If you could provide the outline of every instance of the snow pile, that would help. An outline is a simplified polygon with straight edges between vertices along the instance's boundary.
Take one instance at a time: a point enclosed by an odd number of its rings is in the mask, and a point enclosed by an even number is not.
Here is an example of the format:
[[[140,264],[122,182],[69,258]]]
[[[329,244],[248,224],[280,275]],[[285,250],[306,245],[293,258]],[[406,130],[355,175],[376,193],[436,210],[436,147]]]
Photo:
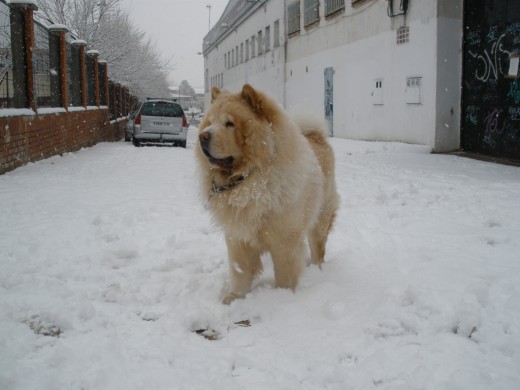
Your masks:
[[[270,258],[264,257],[265,270],[246,299],[224,306],[219,302],[228,284],[226,250],[222,234],[211,227],[194,178],[194,129],[190,130],[188,148],[133,147],[130,143],[108,143],[22,167],[0,177],[0,389],[282,389],[515,389],[520,379],[520,169],[449,156],[431,155],[426,147],[387,143],[369,143],[331,139],[336,153],[338,190],[343,198],[335,229],[330,237],[324,268],[308,267],[296,292],[274,289]]]

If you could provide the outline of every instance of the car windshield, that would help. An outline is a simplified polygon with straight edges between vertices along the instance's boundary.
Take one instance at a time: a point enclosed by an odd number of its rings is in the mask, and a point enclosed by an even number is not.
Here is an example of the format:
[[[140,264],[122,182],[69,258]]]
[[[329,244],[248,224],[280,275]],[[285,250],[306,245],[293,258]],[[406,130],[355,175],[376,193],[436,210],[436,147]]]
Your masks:
[[[183,113],[182,108],[178,105],[173,103],[158,101],[160,102],[150,102],[144,103],[141,109],[141,115],[146,116],[153,116],[176,117],[182,117]]]

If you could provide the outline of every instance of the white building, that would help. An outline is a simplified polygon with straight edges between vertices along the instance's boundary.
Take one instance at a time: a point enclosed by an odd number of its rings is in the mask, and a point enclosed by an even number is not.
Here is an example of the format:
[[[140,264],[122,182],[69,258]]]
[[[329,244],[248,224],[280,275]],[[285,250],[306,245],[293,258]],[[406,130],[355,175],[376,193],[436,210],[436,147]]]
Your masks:
[[[249,83],[263,89],[282,103],[284,98],[285,78],[285,44],[284,11],[285,7],[283,1],[263,1],[230,0],[223,14],[215,26],[204,39],[203,46],[203,51],[205,63],[205,83],[207,96],[206,103],[210,100],[209,93],[212,85],[232,91],[240,90],[244,83]]]
[[[461,128],[464,124],[461,90],[463,83],[463,0],[231,0],[216,26],[205,37],[203,47],[206,76],[206,102],[209,103],[209,91],[213,85],[237,92],[245,81],[271,94],[286,107],[307,106],[329,118],[333,136],[367,140],[396,141],[429,145],[437,152],[459,149],[461,145]],[[502,52],[510,56],[501,63],[506,64],[512,53],[518,53],[515,25],[520,18],[517,7],[506,0],[496,0],[513,19],[500,27],[504,33],[500,48],[504,47],[509,33],[510,49]],[[471,15],[487,12],[484,0],[473,0],[467,23],[471,23]],[[479,68],[468,76],[470,85],[483,70]],[[501,80],[501,71],[495,70],[494,77]],[[484,37],[487,32],[482,28],[479,37]],[[489,29],[497,27],[490,20]],[[520,146],[520,130],[516,141]]]

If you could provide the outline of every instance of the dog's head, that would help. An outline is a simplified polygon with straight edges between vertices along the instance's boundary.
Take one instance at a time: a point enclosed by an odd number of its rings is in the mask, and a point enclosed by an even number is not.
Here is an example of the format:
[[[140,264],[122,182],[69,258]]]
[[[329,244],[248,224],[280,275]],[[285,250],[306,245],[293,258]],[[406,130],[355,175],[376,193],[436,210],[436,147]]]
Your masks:
[[[199,158],[206,161],[211,169],[219,171],[225,176],[232,176],[238,174],[248,174],[253,170],[267,163],[273,153],[273,132],[272,125],[273,117],[277,111],[276,103],[262,93],[256,90],[247,83],[240,93],[232,94],[214,87],[212,91],[212,104],[199,127],[198,146]]]

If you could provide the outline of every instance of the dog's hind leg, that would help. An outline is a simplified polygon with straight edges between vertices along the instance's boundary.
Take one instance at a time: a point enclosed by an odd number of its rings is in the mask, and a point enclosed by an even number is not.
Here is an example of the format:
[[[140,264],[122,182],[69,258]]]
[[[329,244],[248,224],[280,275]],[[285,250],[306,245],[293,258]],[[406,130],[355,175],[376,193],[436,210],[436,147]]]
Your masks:
[[[321,213],[319,219],[311,230],[308,235],[308,240],[311,253],[311,263],[317,265],[321,268],[321,264],[324,262],[325,248],[329,232],[332,228],[336,214],[336,205],[330,207],[326,207]]]
[[[230,289],[223,299],[223,304],[229,304],[234,300],[238,298],[243,298],[250,290],[252,282],[257,275],[262,271],[261,255],[261,251],[253,247],[248,243],[227,238],[226,239],[228,250],[228,254],[231,282]]]

